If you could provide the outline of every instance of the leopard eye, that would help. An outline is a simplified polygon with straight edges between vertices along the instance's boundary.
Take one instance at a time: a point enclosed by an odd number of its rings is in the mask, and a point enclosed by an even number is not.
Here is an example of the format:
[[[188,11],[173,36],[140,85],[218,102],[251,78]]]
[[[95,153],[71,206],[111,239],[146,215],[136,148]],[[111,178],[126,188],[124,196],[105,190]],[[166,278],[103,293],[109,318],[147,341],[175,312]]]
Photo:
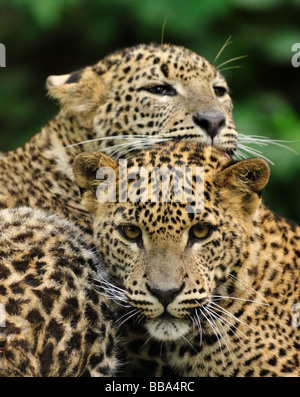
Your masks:
[[[131,241],[137,241],[141,239],[142,233],[140,228],[134,225],[124,225],[119,228],[120,233],[127,239]]]
[[[193,239],[202,240],[208,237],[209,237],[212,232],[212,228],[208,225],[205,225],[197,224],[193,226],[192,226],[190,230],[190,237]]]
[[[218,97],[222,97],[223,96],[227,93],[227,89],[224,87],[218,86],[214,86],[213,88],[216,96]]]
[[[173,96],[177,95],[177,93],[176,89],[169,85],[165,84],[166,85],[158,85],[142,87],[140,90],[143,90],[151,93],[157,95],[165,96],[165,95],[169,96]]]

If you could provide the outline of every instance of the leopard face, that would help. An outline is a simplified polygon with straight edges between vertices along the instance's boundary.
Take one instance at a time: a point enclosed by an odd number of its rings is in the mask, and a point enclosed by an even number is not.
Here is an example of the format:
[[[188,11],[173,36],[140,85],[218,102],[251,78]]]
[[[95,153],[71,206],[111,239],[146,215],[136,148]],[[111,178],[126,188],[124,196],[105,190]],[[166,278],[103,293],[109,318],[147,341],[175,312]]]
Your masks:
[[[104,166],[108,166],[115,170],[118,176],[118,165],[110,158],[100,153],[84,153],[76,158],[74,168],[75,178],[82,188],[87,189],[83,203],[94,216],[95,241],[116,287],[112,295],[119,296],[132,308],[137,318],[143,319],[145,327],[153,338],[163,341],[176,340],[199,331],[198,326],[205,316],[205,309],[210,307],[213,296],[227,294],[230,289],[232,279],[230,275],[237,273],[249,251],[251,217],[259,204],[259,193],[267,182],[268,176],[268,167],[263,160],[249,159],[236,164],[221,152],[211,147],[204,147],[196,143],[175,142],[162,145],[158,148],[144,151],[128,161],[128,177],[139,167],[144,166],[149,172],[148,177],[141,173],[142,179],[151,185],[150,171],[156,167],[187,166],[196,172],[195,166],[203,167],[203,174],[197,177],[195,173],[190,177],[186,194],[181,201],[176,199],[176,191],[178,172],[170,178],[170,199],[156,202],[149,200],[124,201],[122,197],[114,202],[100,202],[96,198],[95,187],[101,186],[100,181],[95,179],[95,170]],[[204,191],[199,201],[191,209],[197,187],[202,183]],[[132,179],[127,189],[138,189],[138,194],[142,193],[143,186],[137,187],[137,179]],[[122,185],[117,183],[117,198]]]
[[[237,144],[237,136],[232,115],[233,106],[225,79],[206,59],[185,48],[171,45],[140,45],[117,52],[106,57],[94,65],[73,73],[61,76],[49,76],[48,87],[51,95],[59,99],[65,109],[74,113],[85,113],[92,120],[90,137],[93,141],[93,151],[97,141],[100,147],[116,157],[132,154],[132,150],[144,148],[167,139],[180,139],[196,141],[216,148],[231,155],[235,151]]]

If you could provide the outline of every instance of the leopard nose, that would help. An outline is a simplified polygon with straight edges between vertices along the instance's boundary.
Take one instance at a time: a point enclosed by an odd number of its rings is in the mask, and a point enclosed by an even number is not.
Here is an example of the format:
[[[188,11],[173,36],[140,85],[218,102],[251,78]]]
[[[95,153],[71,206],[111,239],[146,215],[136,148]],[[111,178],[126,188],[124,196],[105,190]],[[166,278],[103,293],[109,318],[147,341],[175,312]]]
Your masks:
[[[183,283],[180,288],[176,288],[168,290],[163,290],[155,288],[152,288],[147,285],[148,289],[153,295],[157,297],[160,303],[166,308],[175,298],[182,290],[184,287],[184,283]]]
[[[206,131],[209,136],[213,139],[219,132],[222,127],[225,126],[226,120],[224,114],[220,111],[209,111],[202,114],[196,113],[194,113],[193,117],[193,121],[205,131]]]

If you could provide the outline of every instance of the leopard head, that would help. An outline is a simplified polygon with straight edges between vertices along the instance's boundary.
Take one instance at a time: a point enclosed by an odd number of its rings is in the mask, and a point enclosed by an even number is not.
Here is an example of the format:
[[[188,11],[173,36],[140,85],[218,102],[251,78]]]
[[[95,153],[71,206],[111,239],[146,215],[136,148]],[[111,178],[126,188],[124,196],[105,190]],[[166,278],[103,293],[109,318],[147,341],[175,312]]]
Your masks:
[[[142,152],[125,162],[126,167],[102,153],[84,152],[75,159],[74,172],[77,183],[84,189],[83,204],[93,215],[95,240],[104,264],[116,289],[111,295],[123,290],[123,298],[131,309],[136,309],[136,315],[143,315],[145,327],[152,336],[160,340],[175,340],[194,331],[198,318],[210,304],[212,295],[224,293],[230,287],[232,279],[230,275],[238,272],[249,254],[253,224],[258,208],[261,204],[261,193],[268,180],[269,168],[265,161],[260,159],[251,159],[235,162],[214,148],[191,142],[169,142]],[[163,167],[162,178],[153,179],[153,170]],[[167,186],[163,192],[163,184],[167,181]],[[183,187],[181,198],[179,188]]]
[[[92,146],[85,146],[85,150],[106,149],[106,153],[112,155],[116,158],[123,157],[135,149],[146,148],[163,141],[179,139],[190,140],[213,146],[222,151],[232,155],[237,147],[237,133],[234,125],[232,113],[233,107],[227,83],[222,75],[211,63],[201,56],[185,48],[172,45],[140,45],[122,50],[106,57],[94,65],[86,67],[78,71],[58,76],[50,76],[46,82],[50,95],[59,100],[63,109],[70,116],[79,114],[89,127],[89,138],[92,142]]]

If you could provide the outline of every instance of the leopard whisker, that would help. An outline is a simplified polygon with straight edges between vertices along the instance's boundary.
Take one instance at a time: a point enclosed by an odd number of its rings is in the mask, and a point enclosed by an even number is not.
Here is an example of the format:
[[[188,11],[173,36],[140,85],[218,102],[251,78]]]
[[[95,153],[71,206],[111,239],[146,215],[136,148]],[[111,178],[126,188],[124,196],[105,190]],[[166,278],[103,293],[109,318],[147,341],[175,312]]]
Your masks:
[[[146,142],[139,142],[134,145],[131,145],[129,149],[118,154],[118,158],[119,158],[126,155],[132,151],[134,151],[144,149],[148,147],[151,147],[156,144],[162,142],[170,140],[169,138],[166,138],[162,139],[157,139],[153,142],[147,142],[147,140],[144,141]]]
[[[148,137],[148,135],[144,134],[140,135],[126,135],[116,136],[100,137],[83,141],[78,142],[70,145],[65,146],[62,148],[56,150],[61,150],[73,147],[80,145],[87,144],[93,142],[109,140],[113,140],[120,139],[118,140],[127,139],[133,139],[143,137]]]
[[[113,151],[112,151],[111,156],[115,156],[118,160],[121,156],[125,156],[130,151],[143,149],[146,147],[150,147],[157,143],[162,141],[163,138],[151,137],[151,139],[148,137],[144,138],[139,138],[128,143],[124,143],[119,145],[115,145],[111,147],[107,148],[107,150],[114,150],[112,149],[119,148]],[[153,142],[150,141],[152,140]]]
[[[243,159],[247,159],[248,157],[247,155],[242,152],[241,152],[237,149],[235,152],[233,157],[234,157],[238,160]]]
[[[239,149],[241,149],[245,151],[250,153],[251,154],[260,155],[263,153],[260,150],[253,148],[249,146],[245,145],[239,143]]]
[[[109,148],[112,149],[113,149],[119,146],[122,146],[122,148],[120,148],[111,153],[113,154],[113,155],[117,153],[123,149],[123,147],[143,146],[143,143],[148,141],[148,138],[140,138],[137,140],[132,141],[134,142],[124,143],[120,145],[116,145]]]
[[[136,318],[137,323],[139,323],[145,318],[145,314],[144,316],[143,312],[139,313],[137,316],[137,320]]]
[[[121,298],[119,298],[114,295],[108,294],[102,291],[95,288],[94,290],[102,296],[109,300],[111,300],[116,304],[121,306],[125,308],[131,308],[131,306],[127,304],[127,301],[125,301]]]
[[[111,150],[120,146],[124,146],[124,147],[128,146],[132,147],[132,146],[136,147],[137,146],[141,148],[143,148],[145,144],[146,143],[151,141],[152,140],[153,140],[155,144],[157,140],[159,142],[162,137],[164,140],[164,136],[159,134],[158,134],[154,136],[142,136],[137,139],[134,139],[132,135],[131,137],[133,141],[134,142],[124,143],[119,145],[115,145],[108,148],[106,149]],[[119,149],[112,153],[115,154],[119,151],[121,151],[122,148]]]
[[[218,314],[212,310],[214,309],[206,307],[207,310],[210,311],[211,315],[217,320],[221,323],[223,323],[226,328],[228,329],[227,333],[223,326],[222,328],[224,332],[225,332],[226,336],[230,342],[230,339],[228,333],[228,332],[232,332],[243,346],[246,347],[245,343],[242,341],[238,334],[239,333],[246,339],[247,339],[247,335],[227,319],[223,316],[218,316]],[[233,356],[230,350],[231,349],[228,349],[232,360],[234,362],[236,361]]]
[[[98,273],[99,279],[94,278],[93,280],[97,282],[104,287],[108,286],[108,288],[114,290],[114,292],[117,291],[125,296],[126,296],[126,290],[123,289],[110,282],[101,275],[99,274]]]
[[[234,66],[231,66],[223,68],[221,68],[217,69],[221,72],[228,70],[235,69],[239,69],[243,67],[241,66],[237,66],[238,65]]]
[[[117,327],[119,328],[126,322],[131,318],[135,316],[143,310],[135,308],[128,312],[127,312],[123,315],[117,320]],[[121,322],[119,321],[124,320]]]
[[[196,346],[193,346],[191,342],[183,335],[179,338],[182,339],[193,349],[191,350],[193,350],[197,353],[199,353],[195,347]]]
[[[271,165],[275,165],[276,164],[262,154],[262,152],[258,150],[242,144],[239,144],[238,146],[238,150],[240,151],[244,151],[250,154],[256,156],[254,157],[259,157],[263,159],[267,162],[271,164]],[[235,154],[236,156],[236,153]]]
[[[194,313],[195,317],[189,316],[194,323],[195,323],[199,331],[199,346],[201,346],[202,345],[203,333],[200,319],[198,315],[197,310],[195,310]]]
[[[130,146],[133,143],[129,142],[131,143],[123,143],[112,146],[106,147],[97,151],[101,152],[105,152],[110,151],[116,148],[118,148],[120,149],[116,149],[114,152],[113,151],[111,155],[112,155],[119,150],[120,150],[124,147]],[[138,139],[142,139],[144,138],[140,138]]]
[[[217,66],[216,65],[216,69],[220,70],[221,67],[228,64],[229,63],[234,62],[234,61],[246,58],[249,55],[240,55],[242,56],[235,57],[228,60],[222,63]]]
[[[239,340],[242,344],[243,343],[239,337],[237,333],[239,332],[243,337],[247,338],[246,334],[243,332],[237,327],[227,319],[223,316],[221,315],[219,316],[214,310],[213,312],[213,308],[210,308],[210,310],[215,314],[213,315],[218,316],[218,317],[221,322],[222,320],[225,326],[225,323],[229,330],[231,330],[234,334]],[[233,331],[234,328],[237,331]]]
[[[111,283],[100,275],[101,279],[93,279],[95,283],[95,287],[98,288],[97,292],[99,293],[107,299],[111,300],[115,303],[124,307],[125,308],[131,308],[132,306],[128,304],[128,299],[126,293],[126,291],[122,289]]]
[[[115,158],[118,159],[127,152],[127,147],[132,148],[137,146],[137,143],[134,143],[134,145],[131,141],[130,143],[120,144],[122,145],[116,145],[107,149],[107,150],[111,150],[117,148],[117,149],[112,151],[110,154],[110,156]],[[142,141],[141,143],[140,141],[138,146],[144,147],[143,146]]]
[[[237,321],[242,324],[251,329],[254,331],[256,330],[248,324],[244,322],[237,317],[235,316],[227,310],[213,301],[211,300],[209,300],[209,304],[214,306],[215,310],[219,310],[222,313]]]
[[[263,136],[253,135],[249,135],[239,134],[239,142],[246,143],[248,143],[260,146],[265,146],[272,145],[280,147],[290,151],[298,155],[299,153],[294,149],[284,144],[284,143],[288,143],[290,144],[300,142],[300,140],[281,140],[271,139],[267,137]]]
[[[232,44],[231,38],[233,37],[230,35],[225,42],[217,54],[213,62],[214,65],[217,60],[218,60],[220,56],[226,48],[228,46],[231,44]]]
[[[146,345],[147,344],[153,339],[155,338],[150,334],[149,336],[139,349],[138,351],[141,352]]]
[[[116,304],[123,307],[124,308],[130,308],[131,306],[124,304],[123,304],[113,297],[104,293],[101,293],[103,292],[96,290],[98,289],[94,289],[96,292],[102,294],[100,295],[106,299],[111,300]]]
[[[223,320],[222,317],[218,317],[214,312],[207,307],[203,307],[212,320],[219,323],[223,331],[224,337],[218,328],[219,334],[222,338],[232,359],[233,362],[234,360],[231,351],[226,341],[226,337],[229,341],[230,340],[228,335],[227,334],[227,333],[223,326],[222,321]],[[226,324],[223,325],[226,326]],[[217,325],[216,326],[217,328]],[[223,363],[224,365],[224,362]]]
[[[248,293],[250,293],[250,297],[254,299],[255,299],[255,295],[258,295],[259,298],[263,300],[265,300],[265,298],[261,293],[257,292],[254,288],[250,286],[245,282],[239,279],[231,273],[228,276],[235,280],[235,284],[240,290],[245,291]],[[255,294],[252,294],[248,291],[251,291]],[[242,286],[241,288],[238,284],[241,284]]]
[[[224,367],[225,367],[224,356],[222,349],[222,348],[219,336],[219,331],[217,327],[213,324],[215,322],[211,320],[204,314],[204,312],[200,309],[202,308],[198,308],[198,309],[202,315],[207,321],[214,333],[216,337],[218,342],[219,348],[221,354]],[[202,306],[203,309],[206,309],[204,308],[206,307]]]
[[[248,302],[252,303],[256,303],[256,304],[269,306],[269,304],[267,303],[262,302],[254,300],[250,300],[248,299],[242,298],[231,296],[213,295],[211,295],[211,298],[218,298],[214,300],[232,299]]]
[[[253,131],[253,129],[238,128],[239,132],[239,138],[243,138],[247,139],[248,138],[252,138],[256,140],[264,140],[268,141],[269,139],[272,143],[273,142],[292,143],[299,142],[300,140],[279,139],[273,139],[268,136],[267,136],[260,134],[244,134],[239,131]],[[266,128],[262,128],[261,131],[266,131]],[[277,131],[278,129],[271,129],[271,132],[273,132],[273,130]],[[260,131],[259,129],[255,129],[259,131]]]

